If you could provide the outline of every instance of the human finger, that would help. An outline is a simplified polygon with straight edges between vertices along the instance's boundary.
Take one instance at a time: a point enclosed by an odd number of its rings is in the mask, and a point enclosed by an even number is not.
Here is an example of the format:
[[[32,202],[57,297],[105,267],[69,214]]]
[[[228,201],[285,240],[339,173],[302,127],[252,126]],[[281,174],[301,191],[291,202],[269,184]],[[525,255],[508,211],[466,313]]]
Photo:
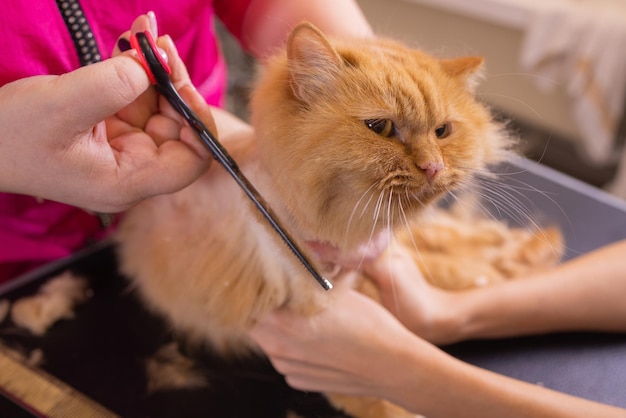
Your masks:
[[[157,103],[157,95],[155,89],[148,89],[137,101],[136,105],[125,108],[120,111],[117,116],[124,121],[132,125],[143,129],[150,118],[158,110]],[[146,15],[139,16],[132,22],[131,29],[121,34],[115,45],[112,54],[113,57],[117,56],[122,53],[132,56],[139,60],[137,56],[137,52],[131,48],[130,40],[131,34],[141,32],[150,31],[156,39],[156,19],[153,12]]]
[[[347,394],[362,394],[367,386],[369,386],[367,380],[355,375],[348,370],[332,367],[327,367],[314,363],[280,359],[281,358],[271,358],[270,360],[274,368],[284,376],[288,385],[296,389],[306,391],[327,392]]]
[[[177,49],[173,41],[170,36],[166,34],[166,35],[159,37],[156,42],[158,47],[164,51],[167,57],[168,66],[170,67],[171,71],[170,77],[174,86],[178,89],[187,84],[192,84],[186,66],[180,57]]]
[[[199,93],[195,89],[192,85],[185,85],[180,89],[179,93],[183,99],[192,109],[210,132],[216,137],[218,136],[215,120],[210,107]],[[209,158],[213,155],[200,140],[195,130],[187,125],[181,131],[180,140],[193,150],[196,154],[202,158]]]
[[[77,132],[83,132],[90,129],[96,124],[111,116],[137,99],[150,85],[148,78],[140,63],[135,59],[129,56],[122,55],[104,61],[80,68],[74,71],[62,75],[53,80],[48,87],[52,90],[49,96],[54,103],[55,108],[68,123],[72,123]]]

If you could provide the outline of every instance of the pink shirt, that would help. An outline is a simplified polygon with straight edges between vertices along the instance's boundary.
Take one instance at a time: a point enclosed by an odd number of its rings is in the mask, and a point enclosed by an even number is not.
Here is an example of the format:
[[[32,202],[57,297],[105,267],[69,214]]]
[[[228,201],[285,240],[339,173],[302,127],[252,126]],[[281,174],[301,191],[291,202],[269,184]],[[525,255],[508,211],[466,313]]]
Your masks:
[[[138,15],[151,11],[156,13],[160,34],[169,34],[173,39],[196,87],[211,105],[222,105],[226,82],[226,68],[214,32],[213,19],[216,14],[235,36],[241,40],[241,28],[250,0],[162,0],[137,0],[127,1],[81,0],[80,4],[89,23],[103,58],[109,57],[120,34],[129,29],[132,22]],[[39,201],[33,197],[0,193],[0,283],[27,270],[57,258],[67,256],[89,242],[102,237],[104,233],[96,217],[78,208],[50,201]],[[58,75],[78,68],[80,64],[72,39],[54,0],[17,1],[5,3],[0,18],[0,86],[12,81],[33,75],[52,74]]]

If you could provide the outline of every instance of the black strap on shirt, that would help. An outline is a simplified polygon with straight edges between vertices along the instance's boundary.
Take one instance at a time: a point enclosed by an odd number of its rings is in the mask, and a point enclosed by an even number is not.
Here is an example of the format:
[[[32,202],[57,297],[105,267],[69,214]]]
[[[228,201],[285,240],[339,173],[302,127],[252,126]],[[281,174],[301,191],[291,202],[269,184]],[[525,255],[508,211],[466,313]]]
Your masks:
[[[90,26],[86,18],[78,0],[56,0],[57,5],[71,36],[82,67],[99,61],[103,58],[102,57]]]

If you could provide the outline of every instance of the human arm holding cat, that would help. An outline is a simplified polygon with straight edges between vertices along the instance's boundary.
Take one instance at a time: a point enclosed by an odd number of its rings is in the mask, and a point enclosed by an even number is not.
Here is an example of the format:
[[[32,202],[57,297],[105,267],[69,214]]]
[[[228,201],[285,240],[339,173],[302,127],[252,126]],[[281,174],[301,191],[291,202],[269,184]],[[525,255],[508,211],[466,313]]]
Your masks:
[[[545,333],[557,331],[589,331],[626,332],[626,306],[623,302],[623,296],[626,292],[626,270],[622,260],[626,252],[626,241],[621,241],[601,248],[549,270],[516,280],[511,280],[501,284],[457,292],[448,292],[428,285],[416,268],[410,256],[398,250],[388,252],[386,256],[368,267],[369,273],[377,281],[383,303],[407,328],[433,343],[448,343],[475,338],[493,338]]]
[[[149,196],[175,191],[192,182],[208,168],[210,156],[197,140],[194,133],[170,107],[157,105],[157,96],[150,87],[145,71],[131,52],[58,76],[37,76],[19,80],[0,87],[0,191],[27,194],[103,212],[118,212]],[[159,46],[166,51],[174,80],[181,93],[203,120],[213,127],[209,107],[191,85],[189,77],[169,37],[160,37]],[[148,29],[150,25],[148,16],[142,16],[133,24],[136,30]]]
[[[281,46],[294,26],[304,20],[311,22],[325,33],[335,36],[362,37],[373,36],[373,31],[355,0],[319,0],[297,1],[273,0],[255,0],[249,5],[244,22],[242,38],[244,42],[244,46],[258,58],[263,58],[275,52],[276,47]]]
[[[624,417],[624,410],[578,398],[493,373],[465,363],[445,353],[404,327],[390,312],[355,290],[344,288],[339,284],[330,296],[330,305],[318,315],[306,318],[284,309],[276,311],[260,322],[250,333],[268,355],[276,369],[285,375],[288,383],[297,389],[379,397],[385,398],[411,411],[431,417],[443,417],[456,416],[461,409],[466,416],[497,417]],[[427,299],[433,295],[427,293],[418,298],[413,292],[427,288],[408,285],[412,278],[421,280],[420,272],[411,260],[397,253],[369,268],[371,273],[383,276],[402,276],[395,289],[400,299],[396,299],[400,310],[395,314],[429,316],[433,312],[404,310],[406,302]],[[573,268],[589,268],[605,259],[613,258],[626,247],[625,243],[599,251],[582,263],[589,263],[586,267],[572,263]],[[623,313],[619,310],[605,311],[606,315]],[[400,297],[406,292],[413,296],[404,300]],[[441,310],[453,307],[441,304]],[[575,310],[579,307],[573,304],[568,310]],[[383,298],[391,296],[383,291]],[[613,293],[624,294],[614,288]],[[435,303],[444,303],[441,298]],[[559,298],[560,290],[554,297]]]

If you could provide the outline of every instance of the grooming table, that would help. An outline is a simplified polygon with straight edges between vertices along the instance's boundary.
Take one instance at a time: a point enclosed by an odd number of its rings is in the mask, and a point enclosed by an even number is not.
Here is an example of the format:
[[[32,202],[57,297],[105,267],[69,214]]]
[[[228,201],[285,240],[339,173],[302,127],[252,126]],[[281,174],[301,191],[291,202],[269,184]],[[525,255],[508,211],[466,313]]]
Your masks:
[[[7,319],[0,326],[0,396],[0,416],[13,418],[38,416],[149,417],[284,418],[289,412],[304,417],[340,417],[319,394],[299,392],[289,388],[266,360],[256,359],[221,361],[205,352],[198,352],[181,342],[181,351],[195,362],[208,382],[208,386],[192,389],[177,389],[148,393],[145,369],[146,360],[174,338],[163,322],[143,309],[127,282],[117,273],[114,248],[105,241],[84,250],[67,259],[57,261],[1,287],[0,298],[16,299],[34,293],[45,280],[68,269],[88,279],[94,296],[76,310],[76,318],[59,322],[40,338],[16,329]],[[449,353],[470,363],[516,378],[589,399],[626,407],[626,334],[569,333],[491,341],[471,341],[444,347]],[[567,245],[566,260],[611,242],[626,238],[626,204],[601,191],[526,159],[520,159],[500,168],[501,180],[530,217],[542,224],[555,224],[561,226]],[[27,354],[39,349],[43,354],[43,362],[32,367],[13,358],[10,349]],[[493,213],[506,218],[515,226],[520,218],[509,211],[500,211],[493,207]]]

